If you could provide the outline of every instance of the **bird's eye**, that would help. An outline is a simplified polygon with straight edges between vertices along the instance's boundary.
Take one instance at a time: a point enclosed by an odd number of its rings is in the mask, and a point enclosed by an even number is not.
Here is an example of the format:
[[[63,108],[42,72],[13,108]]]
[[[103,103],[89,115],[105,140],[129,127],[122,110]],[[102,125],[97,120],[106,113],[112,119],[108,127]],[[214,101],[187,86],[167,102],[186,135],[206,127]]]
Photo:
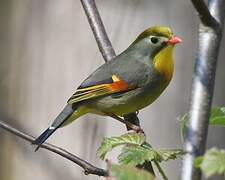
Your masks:
[[[151,42],[154,44],[158,43],[159,39],[156,37],[151,37]]]

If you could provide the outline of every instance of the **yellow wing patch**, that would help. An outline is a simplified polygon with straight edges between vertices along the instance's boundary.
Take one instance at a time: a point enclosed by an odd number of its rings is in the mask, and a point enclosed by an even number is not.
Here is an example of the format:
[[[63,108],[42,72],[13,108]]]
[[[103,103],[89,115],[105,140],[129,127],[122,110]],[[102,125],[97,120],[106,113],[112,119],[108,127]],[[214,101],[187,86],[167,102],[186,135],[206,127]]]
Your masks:
[[[120,81],[120,80],[116,75],[112,75],[112,79],[114,83],[115,82]]]

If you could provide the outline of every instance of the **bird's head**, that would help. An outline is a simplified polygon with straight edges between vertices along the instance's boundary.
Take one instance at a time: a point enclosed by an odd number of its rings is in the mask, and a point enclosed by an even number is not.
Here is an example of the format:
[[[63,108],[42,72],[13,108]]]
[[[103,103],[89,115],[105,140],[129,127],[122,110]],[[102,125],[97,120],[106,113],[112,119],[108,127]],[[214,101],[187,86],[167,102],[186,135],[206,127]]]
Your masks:
[[[151,56],[155,56],[159,51],[168,46],[173,46],[182,41],[179,37],[175,36],[173,36],[173,34],[170,28],[161,26],[153,26],[155,27],[151,27],[142,32],[131,45],[132,46],[137,48],[142,52],[150,54]]]
[[[174,46],[183,41],[178,37],[173,35],[173,34],[169,27],[155,26],[147,29],[139,35],[135,41],[131,44],[130,48],[132,49],[131,51],[142,55],[150,57],[151,62],[150,60],[149,62],[153,63],[155,70],[163,76],[168,84],[172,78],[174,65],[173,67],[173,50]]]

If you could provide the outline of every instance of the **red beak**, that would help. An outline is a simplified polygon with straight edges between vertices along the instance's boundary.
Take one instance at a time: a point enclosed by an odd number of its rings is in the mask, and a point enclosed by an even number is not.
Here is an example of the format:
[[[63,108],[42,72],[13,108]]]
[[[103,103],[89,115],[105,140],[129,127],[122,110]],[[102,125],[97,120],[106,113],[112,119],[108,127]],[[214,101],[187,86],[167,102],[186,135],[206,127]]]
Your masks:
[[[178,43],[182,42],[182,39],[176,36],[172,36],[169,40],[168,43],[172,45],[174,45]]]

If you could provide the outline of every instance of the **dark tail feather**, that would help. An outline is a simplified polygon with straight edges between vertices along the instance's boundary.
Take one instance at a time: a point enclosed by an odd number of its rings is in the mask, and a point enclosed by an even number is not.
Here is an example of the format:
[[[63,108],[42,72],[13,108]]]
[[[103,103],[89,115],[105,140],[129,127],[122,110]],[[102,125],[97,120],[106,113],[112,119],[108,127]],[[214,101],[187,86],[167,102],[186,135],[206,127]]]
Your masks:
[[[34,141],[31,143],[37,145],[36,149],[34,150],[37,151],[38,150],[42,143],[43,144],[46,140],[46,139],[54,133],[54,130],[55,132],[57,128],[50,127],[47,129]]]
[[[51,126],[40,135],[37,139],[32,142],[32,144],[38,145],[36,146],[38,147],[34,150],[36,151],[38,150],[42,143],[43,144],[46,140],[46,139],[54,133],[67,119],[73,112],[75,109],[76,108],[71,105],[66,105],[62,112],[58,115]]]

